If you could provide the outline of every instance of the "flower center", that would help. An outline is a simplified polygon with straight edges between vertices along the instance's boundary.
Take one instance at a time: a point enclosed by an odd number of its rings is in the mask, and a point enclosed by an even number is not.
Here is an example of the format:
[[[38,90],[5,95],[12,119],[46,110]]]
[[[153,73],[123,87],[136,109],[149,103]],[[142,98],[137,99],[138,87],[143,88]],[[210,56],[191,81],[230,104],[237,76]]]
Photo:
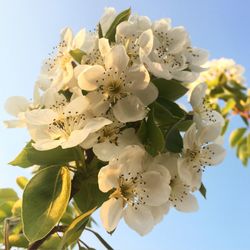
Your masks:
[[[146,183],[143,179],[142,175],[138,172],[137,172],[135,176],[131,176],[131,175],[130,171],[126,177],[123,174],[119,176],[118,183],[119,181],[119,186],[111,196],[111,197],[118,198],[122,198],[124,201],[124,206],[127,204],[133,206],[137,211],[138,207],[138,206],[145,205],[146,203],[146,199],[150,197],[149,196],[146,191],[145,187]]]

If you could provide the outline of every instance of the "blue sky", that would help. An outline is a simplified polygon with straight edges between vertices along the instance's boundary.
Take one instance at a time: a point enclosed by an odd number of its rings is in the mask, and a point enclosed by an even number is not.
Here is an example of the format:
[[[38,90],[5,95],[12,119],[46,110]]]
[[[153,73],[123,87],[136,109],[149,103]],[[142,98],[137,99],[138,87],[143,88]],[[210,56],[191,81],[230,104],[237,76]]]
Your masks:
[[[135,13],[149,16],[152,20],[164,17],[171,17],[174,25],[184,25],[189,32],[194,45],[205,48],[210,51],[211,58],[230,57],[246,67],[246,78],[250,80],[250,34],[249,30],[250,20],[249,10],[250,6],[250,1],[220,0],[201,1],[193,0],[161,0],[147,1],[139,0],[129,1],[121,0],[111,1],[105,0],[93,1],[75,0],[68,1],[62,0],[33,0],[9,0],[0,2],[0,26],[1,36],[0,43],[1,55],[0,66],[1,78],[0,107],[1,121],[10,117],[3,110],[4,101],[11,95],[21,95],[31,98],[33,84],[37,77],[42,60],[51,51],[53,46],[57,44],[61,28],[68,26],[72,27],[75,31],[83,27],[90,29],[94,28],[105,6],[114,6],[118,10],[122,10],[130,6]],[[250,232],[249,228],[250,216],[250,168],[243,168],[226,142],[227,158],[220,166],[207,170],[204,176],[204,181],[208,192],[206,201],[197,193],[200,209],[197,213],[187,214],[171,211],[159,225],[148,236],[140,237],[121,222],[117,230],[112,237],[106,234],[102,228],[97,228],[114,248],[119,250],[132,249],[154,250],[246,250],[250,250]],[[6,165],[29,139],[26,131],[18,129],[14,130],[8,130],[0,126],[0,165],[2,169],[0,177],[0,187],[15,186],[15,177],[19,175],[26,175],[29,171]],[[87,234],[83,236],[85,240],[91,242],[99,249],[103,249]],[[231,129],[241,125],[240,121],[236,119],[231,125]]]

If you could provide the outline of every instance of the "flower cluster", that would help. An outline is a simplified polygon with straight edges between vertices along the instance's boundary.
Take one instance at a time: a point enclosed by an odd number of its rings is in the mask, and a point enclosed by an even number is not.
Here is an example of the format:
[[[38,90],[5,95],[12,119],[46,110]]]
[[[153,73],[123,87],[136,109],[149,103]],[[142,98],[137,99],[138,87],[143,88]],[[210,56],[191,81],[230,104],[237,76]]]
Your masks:
[[[207,61],[208,55],[206,51],[192,46],[188,33],[183,27],[171,27],[171,19],[162,19],[152,22],[148,17],[134,15],[130,16],[130,10],[117,14],[113,8],[107,8],[97,27],[97,31],[89,32],[82,29],[75,36],[70,28],[65,28],[61,33],[61,40],[44,63],[34,89],[34,97],[31,102],[20,96],[8,98],[5,109],[17,119],[5,122],[7,127],[26,127],[30,134],[33,146],[36,150],[45,152],[54,149],[80,148],[84,153],[82,157],[88,164],[90,155],[98,160],[98,184],[100,191],[108,194],[108,198],[101,205],[100,214],[103,225],[108,232],[113,232],[122,217],[130,227],[142,235],[148,233],[163,217],[171,206],[182,212],[192,212],[199,208],[193,192],[199,190],[202,185],[202,173],[207,166],[217,165],[224,159],[225,151],[217,141],[223,124],[223,119],[220,114],[212,109],[205,97],[206,85],[201,83],[191,92],[190,103],[193,110],[187,113],[174,101],[185,94],[187,90],[181,83],[195,81],[203,69],[201,66]]]
[[[217,78],[222,77],[222,75],[225,77],[226,81],[233,81],[240,85],[244,85],[245,79],[243,76],[245,70],[243,66],[235,63],[234,59],[221,58],[220,59],[212,60],[204,64],[203,66],[208,69],[200,74],[200,76],[198,80],[200,82],[207,82],[208,84],[214,82]]]

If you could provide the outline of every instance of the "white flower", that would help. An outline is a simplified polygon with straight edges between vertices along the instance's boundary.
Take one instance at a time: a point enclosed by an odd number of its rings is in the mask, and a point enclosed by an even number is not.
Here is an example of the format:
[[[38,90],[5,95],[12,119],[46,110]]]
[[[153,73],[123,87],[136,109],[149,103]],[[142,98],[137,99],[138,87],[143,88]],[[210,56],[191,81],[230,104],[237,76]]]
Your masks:
[[[8,113],[17,118],[16,120],[8,120],[4,121],[5,126],[8,128],[15,128],[26,127],[25,113],[30,111],[36,109],[40,108],[42,106],[41,101],[40,88],[40,84],[36,83],[34,88],[33,95],[33,101],[28,101],[25,97],[19,96],[13,96],[8,98],[5,104],[5,109]]]
[[[157,156],[155,160],[160,164],[166,167],[171,175],[171,179],[170,183],[171,191],[169,201],[170,205],[177,209],[178,211],[185,212],[193,212],[198,210],[198,204],[195,196],[191,194],[191,190],[190,186],[184,183],[181,179],[178,172],[177,163],[178,159],[176,155],[172,154],[164,154]]]
[[[93,148],[94,153],[100,160],[104,161],[108,161],[115,157],[119,155],[126,146],[131,145],[139,145],[140,142],[135,132],[135,128],[124,128],[125,124],[119,122],[107,116],[109,120],[114,120],[110,125],[107,125],[98,131],[89,135],[86,139],[81,145],[84,149]]]
[[[219,137],[221,129],[220,124],[216,123],[204,127],[197,131],[195,124],[192,125],[185,134],[183,140],[184,146],[182,154],[182,157],[178,159],[178,164],[179,174],[183,182],[188,185],[194,190],[199,188],[201,184],[201,179],[202,171],[208,166],[216,165],[222,162],[225,157],[226,152],[224,148],[220,145],[212,142]]]
[[[211,108],[209,103],[207,99],[206,98],[206,93],[207,87],[206,83],[200,83],[193,89],[190,98],[190,104],[192,105],[193,111],[193,118],[198,128],[209,125],[215,123],[219,123],[222,127],[224,123],[224,119],[221,115],[221,114]]]
[[[151,22],[149,18],[145,16],[131,16],[128,21],[121,22],[117,27],[116,30],[116,42],[124,45],[126,49],[128,55],[130,59],[130,64],[132,65],[135,63],[140,63],[139,52],[140,45],[139,41],[140,39],[140,35],[145,31],[151,28]]]
[[[29,125],[29,131],[34,141],[33,146],[38,150],[47,150],[55,148],[59,146],[63,148],[68,148],[76,146],[80,144],[92,133],[97,131],[106,125],[107,125],[113,122],[103,117],[98,117],[94,118],[89,112],[89,103],[86,97],[80,96],[72,100],[68,104],[64,96],[52,91],[47,94],[44,102],[45,108],[31,111],[25,114],[26,120]]]
[[[67,89],[69,86],[74,85],[74,72],[73,70],[75,62],[73,58],[69,52],[75,49],[81,49],[84,44],[85,40],[86,32],[85,30],[80,30],[74,38],[71,28],[65,28],[61,33],[61,42],[53,49],[56,49],[55,56],[53,52],[51,55],[44,63],[41,70],[41,74],[44,78],[45,75],[51,81],[52,87],[56,87],[58,89],[56,90]]]
[[[111,160],[108,165],[101,169],[98,176],[98,182],[100,190],[104,192],[113,191],[109,198],[109,200],[103,203],[100,213],[103,226],[109,232],[116,228],[120,219],[124,217],[125,221],[129,226],[140,234],[143,235],[147,234],[161,218],[161,213],[166,211],[165,204],[169,198],[170,190],[169,184],[170,178],[169,172],[163,167],[152,162],[152,164],[147,162],[148,158],[145,150],[138,146],[127,146],[118,157]]]
[[[199,76],[200,68],[198,66],[205,62],[207,58],[207,53],[200,49],[195,49],[191,48],[187,32],[183,27],[179,27],[171,28],[171,19],[162,19],[153,23],[152,28],[144,32],[140,37],[140,57],[147,67],[149,71],[156,76],[162,78],[169,80],[172,79],[189,82],[194,81]]]
[[[104,62],[105,66],[97,65],[90,66],[88,65],[83,65],[76,67],[75,71],[77,72],[78,84],[83,90],[90,91],[95,91],[95,95],[100,104],[99,106],[103,107],[103,112],[107,112],[110,107],[116,119],[121,122],[131,122],[141,120],[146,116],[147,112],[146,106],[153,102],[157,98],[158,92],[156,88],[151,84],[149,84],[150,78],[147,71],[143,65],[136,65],[132,67],[128,67],[129,58],[123,45],[116,45],[107,52],[104,57]]]

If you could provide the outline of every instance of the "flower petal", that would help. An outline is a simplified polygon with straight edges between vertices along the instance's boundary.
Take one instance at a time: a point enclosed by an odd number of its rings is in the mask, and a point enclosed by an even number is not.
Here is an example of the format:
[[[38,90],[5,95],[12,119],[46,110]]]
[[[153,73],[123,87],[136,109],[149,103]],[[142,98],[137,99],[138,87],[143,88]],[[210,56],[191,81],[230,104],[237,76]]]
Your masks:
[[[109,165],[102,167],[99,172],[98,177],[98,181],[99,189],[103,192],[107,192],[114,188],[118,187],[119,183],[118,182],[118,178],[121,171],[121,168],[119,167],[115,164],[109,164]]]
[[[190,98],[190,102],[193,108],[193,109],[200,108],[200,106],[201,106],[206,93],[207,87],[206,83],[201,83],[197,85],[192,91]]]
[[[182,199],[178,199],[174,201],[173,202],[174,205],[176,209],[182,212],[193,212],[197,211],[199,207],[198,204],[197,200],[195,196],[189,193],[186,194],[188,195],[184,195]]]
[[[144,185],[142,185],[142,189],[147,191],[146,192],[142,192],[144,200],[148,206],[158,206],[168,201],[170,193],[170,185],[169,187],[170,179],[170,173],[169,176],[169,182],[166,182],[166,178],[162,178],[164,177],[158,172],[154,171],[146,171],[148,172],[142,174],[142,178],[144,182]]]
[[[117,120],[118,120],[125,123],[128,122],[132,122],[141,120],[146,116],[147,112],[145,106],[140,100],[138,97],[131,95],[120,100],[114,105],[113,109],[113,113]]]
[[[81,114],[89,108],[89,101],[87,97],[85,96],[80,96],[73,99],[68,105],[67,104],[63,110],[65,114],[65,116],[72,116]]]
[[[53,120],[58,118],[58,113],[50,109],[40,109],[38,110],[34,110],[25,113],[25,118],[27,122],[33,125],[44,125],[49,124],[53,122]]]
[[[158,90],[153,83],[149,83],[147,87],[145,89],[137,90],[133,90],[133,93],[138,97],[139,97],[142,102],[145,106],[147,106],[156,100],[158,96]]]
[[[216,165],[222,162],[224,159],[226,155],[226,151],[221,145],[215,144],[211,144],[206,146],[201,149],[201,159],[204,165],[208,165],[208,164],[212,165]]]
[[[102,204],[100,211],[100,216],[103,226],[107,232],[110,232],[114,230],[117,226],[122,216],[123,208],[123,201],[122,199],[118,199],[112,198]]]
[[[99,117],[97,118],[93,118],[88,120],[84,128],[80,130],[76,130],[72,131],[72,132],[67,140],[61,145],[63,149],[64,148],[70,148],[78,145],[82,143],[89,135],[89,134],[93,133],[97,131],[106,125],[110,124],[113,122],[105,118]]]
[[[220,136],[221,130],[221,124],[217,123],[213,123],[213,124],[205,126],[198,130],[197,137],[197,144],[199,145],[203,145],[205,143],[211,142],[215,140]]]
[[[78,84],[81,89],[88,91],[92,91],[98,88],[99,85],[98,82],[102,76],[105,71],[103,67],[99,65],[93,65],[95,66],[88,67],[83,71],[79,74],[78,79]]]
[[[127,66],[129,61],[129,58],[123,45],[117,45],[113,47],[112,48],[106,55],[104,59],[104,61],[106,69],[112,68],[120,72],[124,70]]]
[[[133,207],[129,206],[125,209],[124,214],[124,219],[125,221],[128,225],[130,227],[142,236],[145,235],[151,231],[154,226],[154,218],[151,212],[148,208],[140,206],[136,209]]]
[[[32,145],[35,149],[40,151],[44,151],[56,148],[62,144],[64,140],[64,139],[55,140],[51,139],[44,139],[37,141],[34,143],[32,143]]]
[[[28,100],[25,98],[21,96],[11,96],[13,97],[9,97],[5,103],[5,110],[10,114],[17,117],[20,112],[24,112],[28,110],[29,104]]]

